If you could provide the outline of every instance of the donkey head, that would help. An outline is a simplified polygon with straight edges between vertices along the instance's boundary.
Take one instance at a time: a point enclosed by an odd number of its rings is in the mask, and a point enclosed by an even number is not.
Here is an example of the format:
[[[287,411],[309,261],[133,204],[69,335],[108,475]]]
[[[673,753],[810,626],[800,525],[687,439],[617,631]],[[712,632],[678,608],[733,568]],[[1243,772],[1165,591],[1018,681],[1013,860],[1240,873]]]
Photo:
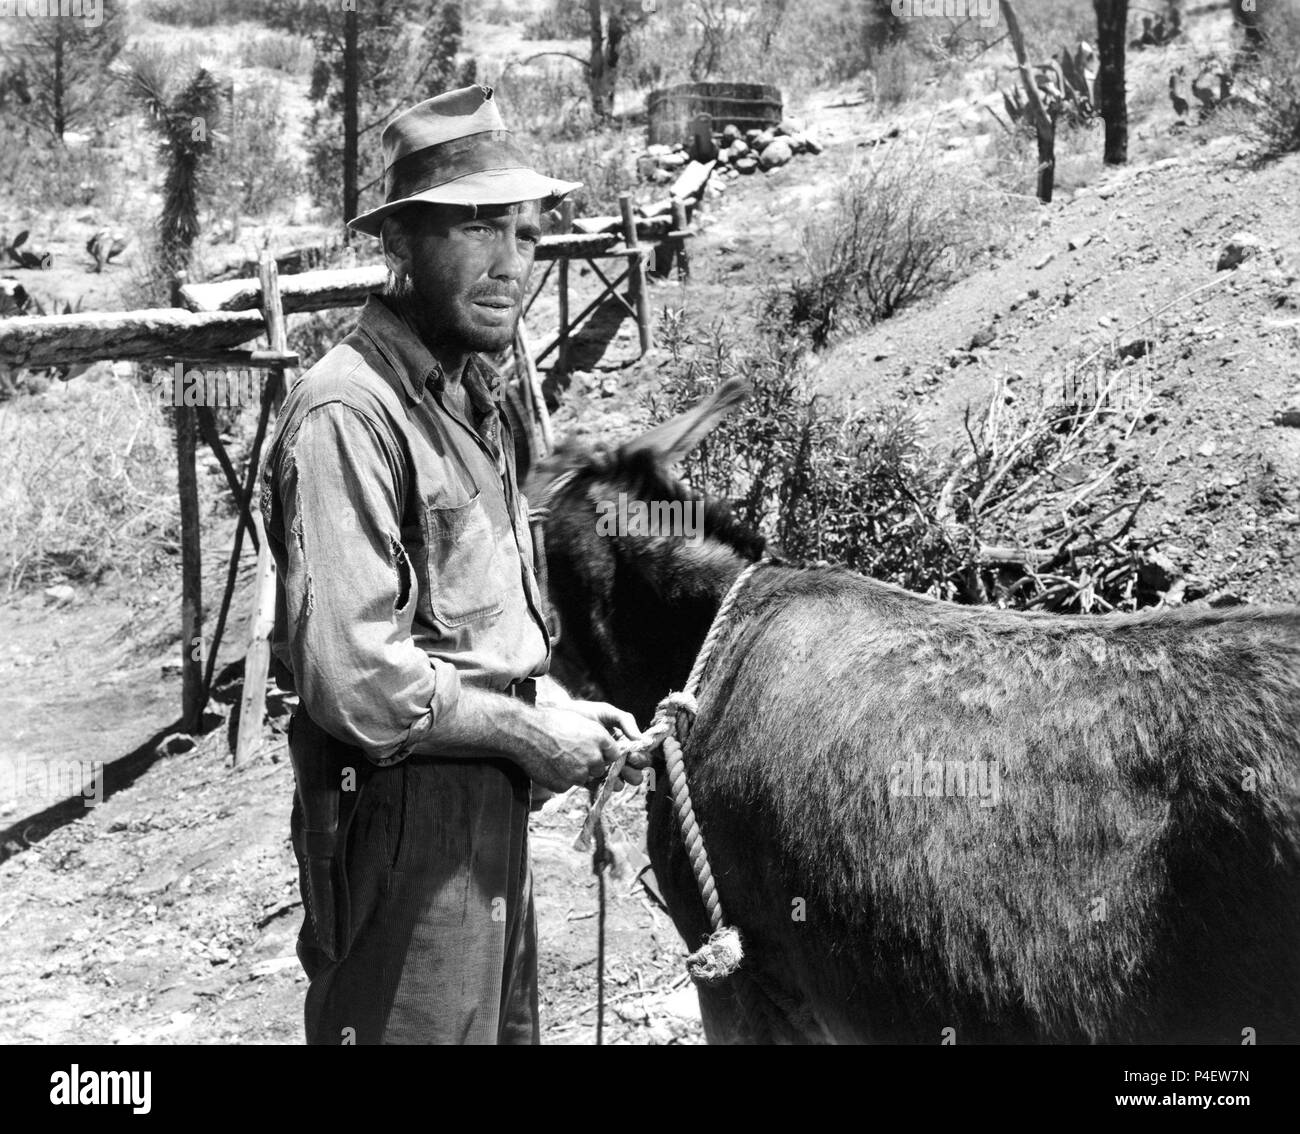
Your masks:
[[[686,457],[717,424],[749,396],[748,384],[738,379],[726,382],[697,406],[614,449],[563,444],[527,477],[527,498],[547,513],[544,523],[549,598],[561,630],[551,672],[574,692],[608,698],[647,722],[658,700],[671,688],[680,688],[725,591],[741,569],[763,552],[763,540],[737,522],[727,501],[709,499],[670,475],[671,466]]]

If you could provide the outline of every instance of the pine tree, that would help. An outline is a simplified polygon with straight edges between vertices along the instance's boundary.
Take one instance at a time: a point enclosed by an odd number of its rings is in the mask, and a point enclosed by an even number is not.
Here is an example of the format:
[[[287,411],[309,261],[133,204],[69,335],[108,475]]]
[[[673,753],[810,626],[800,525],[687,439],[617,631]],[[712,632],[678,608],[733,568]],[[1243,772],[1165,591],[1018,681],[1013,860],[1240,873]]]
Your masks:
[[[20,76],[29,100],[14,103],[14,110],[24,119],[62,141],[66,132],[95,123],[104,113],[114,78],[109,68],[125,46],[125,29],[119,0],[104,0],[99,24],[90,23],[85,15],[60,14],[57,2],[48,15],[37,18],[12,18],[4,20],[4,53],[12,72]]]
[[[367,198],[378,204],[377,191],[382,189],[382,160],[377,136],[395,115],[421,100],[455,86],[462,76],[455,65],[463,28],[460,0],[367,0],[362,19],[355,4],[323,4],[316,0],[293,0],[272,10],[278,24],[310,37],[317,51],[309,95],[317,105],[306,132],[318,199],[340,201],[345,221],[365,211]]]

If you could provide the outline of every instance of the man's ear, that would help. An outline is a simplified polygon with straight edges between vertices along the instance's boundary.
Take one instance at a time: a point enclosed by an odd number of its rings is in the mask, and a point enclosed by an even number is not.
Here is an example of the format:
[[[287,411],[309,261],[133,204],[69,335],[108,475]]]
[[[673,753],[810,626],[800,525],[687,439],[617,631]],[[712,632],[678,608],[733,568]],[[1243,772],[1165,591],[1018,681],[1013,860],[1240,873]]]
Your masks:
[[[412,260],[409,235],[405,226],[392,214],[384,219],[381,228],[381,244],[388,268],[399,281],[410,276]]]

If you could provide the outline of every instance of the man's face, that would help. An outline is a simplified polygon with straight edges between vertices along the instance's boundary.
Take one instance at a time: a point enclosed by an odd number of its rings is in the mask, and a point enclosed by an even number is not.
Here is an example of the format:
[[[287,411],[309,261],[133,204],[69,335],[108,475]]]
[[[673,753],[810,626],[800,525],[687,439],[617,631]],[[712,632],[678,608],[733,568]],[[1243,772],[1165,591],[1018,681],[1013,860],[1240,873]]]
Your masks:
[[[475,216],[469,208],[444,205],[413,205],[403,217],[407,239],[395,241],[388,260],[398,275],[409,277],[409,292],[405,298],[408,311],[425,343],[455,350],[493,352],[511,345],[541,232],[539,201],[509,205],[479,207]]]

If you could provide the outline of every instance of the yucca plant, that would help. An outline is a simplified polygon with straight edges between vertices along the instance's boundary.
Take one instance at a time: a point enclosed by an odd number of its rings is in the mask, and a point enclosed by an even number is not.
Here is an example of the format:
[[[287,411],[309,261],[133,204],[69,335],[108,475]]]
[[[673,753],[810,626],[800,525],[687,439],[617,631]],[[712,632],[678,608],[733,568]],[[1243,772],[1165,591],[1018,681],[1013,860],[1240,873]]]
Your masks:
[[[200,232],[199,210],[202,164],[220,137],[216,131],[222,104],[222,90],[216,78],[202,67],[178,90],[176,81],[158,59],[138,56],[128,67],[125,77],[129,92],[143,105],[166,171],[163,186],[163,206],[159,229],[159,263],[169,277],[189,267],[192,247]]]

